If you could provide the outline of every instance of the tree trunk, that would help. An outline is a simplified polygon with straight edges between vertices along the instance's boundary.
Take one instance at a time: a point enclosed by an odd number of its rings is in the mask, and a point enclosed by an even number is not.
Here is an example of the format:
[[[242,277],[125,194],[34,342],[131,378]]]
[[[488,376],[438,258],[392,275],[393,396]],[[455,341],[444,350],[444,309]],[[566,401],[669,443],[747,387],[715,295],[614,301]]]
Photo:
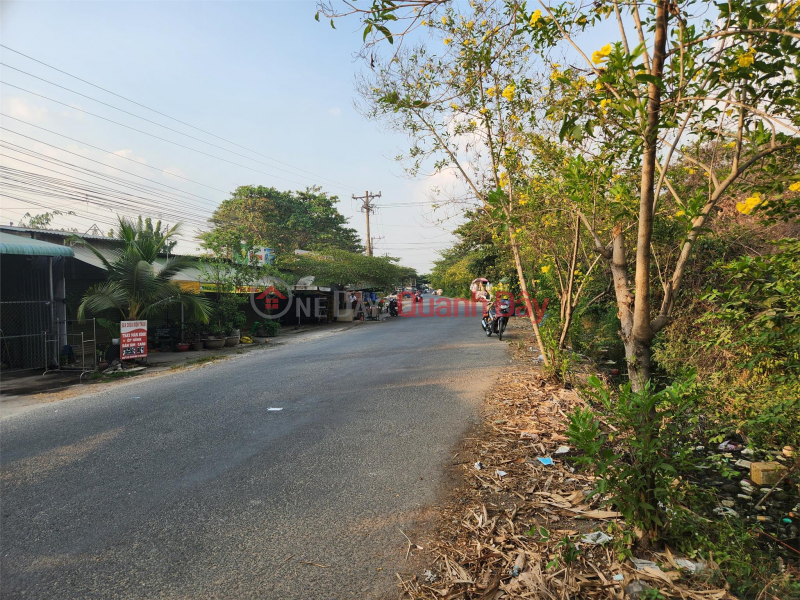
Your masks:
[[[562,305],[562,328],[558,344],[558,349],[563,349],[568,331],[571,323],[574,310],[573,303],[573,291],[575,280],[575,273],[580,236],[580,218],[576,214],[576,219],[574,239],[570,264],[570,272],[568,275],[568,284]]]
[[[644,387],[650,378],[651,372],[650,364],[651,356],[651,346],[650,341],[639,340],[634,334],[623,340],[628,368],[628,372],[631,386],[634,391],[641,391]]]
[[[625,344],[631,383],[633,391],[641,391],[650,375],[650,348],[654,333],[651,326],[650,279],[651,242],[653,230],[653,210],[654,202],[657,146],[661,104],[661,88],[653,83],[649,83],[646,121],[643,144],[642,168],[640,190],[640,203],[636,255],[635,290],[632,325],[628,334],[623,326],[623,340]],[[668,11],[667,0],[658,0],[656,7],[652,67],[651,74],[661,80],[666,54]]]
[[[514,227],[510,225],[508,229],[509,233],[510,244],[512,251],[518,276],[520,286],[525,302],[527,312],[531,321],[532,327],[543,359],[543,363],[546,367],[550,365],[546,350],[543,343],[537,321],[537,316],[533,309],[531,299],[529,295],[520,256],[518,244],[516,237],[516,231]]]

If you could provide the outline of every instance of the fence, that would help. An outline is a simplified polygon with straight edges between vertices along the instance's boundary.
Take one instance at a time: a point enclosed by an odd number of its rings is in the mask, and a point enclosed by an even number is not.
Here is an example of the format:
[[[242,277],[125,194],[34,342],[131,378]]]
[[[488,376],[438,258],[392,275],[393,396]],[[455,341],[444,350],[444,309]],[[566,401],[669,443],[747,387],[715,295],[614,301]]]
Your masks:
[[[96,370],[98,364],[96,326],[95,319],[90,319],[81,324],[71,320],[57,320],[55,330],[45,327],[40,332],[32,333],[25,327],[44,326],[46,321],[35,322],[35,313],[49,312],[49,302],[25,301],[0,303],[4,324],[10,324],[10,336],[5,329],[0,330],[0,367],[4,373],[28,370],[41,370],[45,373],[52,370],[71,371],[78,371],[82,374]]]
[[[50,337],[49,341],[54,341],[59,349],[59,358],[56,369],[63,371],[80,371],[81,376],[85,373],[96,370],[98,365],[96,319],[88,319],[83,323],[73,320],[56,320],[57,335]]]
[[[53,318],[51,302],[42,300],[16,300],[0,302],[0,360],[3,372],[31,369],[45,369],[53,362],[57,363],[58,354],[56,350],[55,342],[49,334]]]

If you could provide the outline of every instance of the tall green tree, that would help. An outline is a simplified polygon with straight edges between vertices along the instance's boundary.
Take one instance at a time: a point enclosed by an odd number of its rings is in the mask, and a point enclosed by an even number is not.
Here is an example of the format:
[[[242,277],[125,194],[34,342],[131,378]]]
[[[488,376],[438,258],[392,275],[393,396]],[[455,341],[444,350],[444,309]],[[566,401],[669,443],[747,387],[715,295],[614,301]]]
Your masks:
[[[277,252],[287,253],[298,249],[317,250],[332,248],[356,252],[363,250],[359,236],[355,230],[347,226],[347,219],[337,209],[338,198],[322,192],[320,188],[314,187],[299,192],[281,191],[271,187],[257,186],[241,186],[232,193],[231,198],[221,203],[210,219],[213,229],[201,237],[205,242],[215,247],[227,246],[233,254],[243,245],[248,248],[259,246],[273,247]]]

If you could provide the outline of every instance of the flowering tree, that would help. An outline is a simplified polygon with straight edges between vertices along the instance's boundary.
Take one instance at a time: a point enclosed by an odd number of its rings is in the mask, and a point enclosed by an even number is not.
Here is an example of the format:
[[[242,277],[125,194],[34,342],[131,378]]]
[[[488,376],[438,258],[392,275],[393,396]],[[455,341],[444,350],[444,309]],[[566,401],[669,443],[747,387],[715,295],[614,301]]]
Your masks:
[[[552,4],[541,1],[534,8],[518,2],[474,3],[476,15],[494,5],[504,6],[503,21],[492,24],[492,34],[473,37],[475,45],[464,45],[464,28],[454,28],[450,43],[457,43],[466,62],[473,57],[482,82],[484,61],[507,56],[498,81],[469,87],[472,100],[455,104],[492,113],[494,190],[474,184],[475,195],[507,218],[510,237],[517,238],[515,181],[530,175],[518,148],[506,152],[507,141],[513,141],[511,117],[530,123],[541,106],[519,93],[533,89],[533,78],[524,79],[518,65],[536,54],[544,59],[563,51],[570,64],[553,70],[547,87],[537,83],[539,93],[548,93],[547,117],[559,125],[557,137],[583,155],[605,161],[615,176],[599,194],[576,195],[573,210],[611,274],[633,389],[641,390],[650,376],[651,345],[656,334],[670,323],[692,252],[723,198],[744,193],[747,197],[736,206],[741,213],[761,212],[786,219],[798,215],[798,150],[800,146],[800,50],[799,7],[797,2],[737,0],[712,6],[695,0],[620,3],[615,0],[600,0],[592,3]],[[433,21],[440,13],[453,14],[444,2],[419,0],[402,3],[374,0],[369,9],[358,9],[366,24],[364,39],[376,42],[387,38],[385,27],[405,18],[404,35]],[[668,219],[683,225],[675,260],[669,265],[653,265],[653,226]],[[417,94],[384,96],[391,109],[421,116],[432,100]],[[597,49],[583,46],[581,35],[607,21],[615,23],[619,37]],[[693,169],[704,176],[704,183],[682,190],[678,181]],[[588,213],[590,197],[592,209],[603,204],[605,214],[599,220]],[[407,70],[403,84],[413,82],[415,75]],[[419,131],[433,123],[417,121]],[[654,285],[654,266],[662,279]],[[446,150],[447,136],[436,142]],[[635,244],[628,239],[636,230]]]
[[[537,113],[543,115],[543,105],[533,92],[539,86],[531,75],[529,46],[505,26],[505,15],[492,9],[477,7],[466,15],[449,8],[434,22],[423,18],[419,23],[439,36],[446,50],[440,56],[422,46],[401,50],[388,62],[373,61],[373,75],[362,82],[359,90],[366,101],[365,113],[370,117],[387,120],[397,129],[411,135],[412,146],[406,156],[411,174],[416,175],[428,169],[434,173],[451,172],[466,186],[466,195],[447,199],[473,207],[476,200],[508,242],[522,294],[539,346],[544,347],[530,297],[531,292],[525,274],[518,230],[523,210],[529,199],[524,190],[534,155],[526,150],[531,121]]]

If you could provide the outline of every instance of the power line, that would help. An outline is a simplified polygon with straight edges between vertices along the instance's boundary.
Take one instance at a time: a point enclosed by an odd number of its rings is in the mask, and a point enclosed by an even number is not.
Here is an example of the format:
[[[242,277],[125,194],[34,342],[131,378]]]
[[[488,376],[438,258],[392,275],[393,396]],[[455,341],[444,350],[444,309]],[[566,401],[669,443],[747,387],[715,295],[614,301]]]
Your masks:
[[[66,199],[75,202],[83,202],[95,204],[103,208],[110,208],[114,209],[121,207],[132,209],[137,212],[143,207],[160,214],[165,214],[174,219],[190,222],[199,227],[203,227],[207,224],[192,214],[169,208],[157,203],[153,204],[152,200],[96,184],[83,185],[70,181],[8,167],[0,166],[0,186],[6,188],[34,194],[38,196]]]
[[[23,147],[12,144],[4,140],[0,140],[1,148],[50,164],[58,166],[105,182],[119,185],[166,200],[173,201],[192,209],[197,209],[196,205],[183,196],[172,195],[168,192],[121,178],[105,174],[56,159],[51,159]],[[71,173],[66,173],[24,160],[16,156],[2,154],[17,162],[35,167],[42,170],[51,171],[58,174],[79,179]]]
[[[70,104],[59,101],[4,81],[0,81],[4,85],[23,91],[71,109],[131,130],[194,152],[229,164],[250,170],[254,172],[301,186],[305,184],[293,180],[256,169],[250,166],[235,162],[171,140],[102,116],[70,105]]]
[[[102,87],[28,55],[0,43],[0,47],[4,48],[35,62],[117,97],[174,121],[210,136],[268,159],[272,161],[292,168],[298,171],[304,172],[320,179],[327,179],[342,187],[349,189],[356,189],[351,186],[317,175],[307,170],[297,167],[241,145],[164,113]]]
[[[295,176],[303,177],[302,175],[253,158],[241,153],[233,151],[217,144],[212,143],[195,136],[190,135],[173,128],[168,127],[157,122],[140,116],[78,92],[36,76],[1,62],[1,66],[13,69],[54,86],[135,117],[178,134],[233,154]],[[66,106],[71,109],[132,129],[138,132],[153,135],[95,114],[85,110],[40,94],[5,81],[0,81],[3,84],[45,99],[52,102]],[[356,189],[342,184],[345,189]],[[320,176],[316,176],[320,179],[327,179]],[[335,184],[334,180],[328,180]],[[166,139],[158,137],[157,139]]]
[[[0,112],[0,116],[6,117],[75,142],[83,144],[88,147],[114,156],[157,171],[163,174],[170,175],[213,190],[228,194],[229,192],[196,181],[170,172],[164,169],[143,163],[87,143],[82,141],[7,115]],[[87,157],[83,156],[79,154],[53,145],[9,129],[0,125],[0,129],[5,130],[17,135],[79,157],[105,166],[146,180],[159,185],[185,193],[210,202],[214,203],[215,201],[173,187],[144,177]]]
[[[0,147],[52,164],[96,178],[106,182],[113,183],[145,193],[153,194],[159,198],[179,203],[189,209],[196,210],[196,205],[186,202],[186,198],[173,196],[159,190],[120,178],[107,175],[82,167],[74,166],[69,163],[55,159],[48,160],[49,157],[35,156],[40,153],[37,153],[0,139],[1,144],[16,146],[15,148]],[[0,153],[0,156],[4,156],[18,162],[55,173],[94,185],[98,183],[79,178],[74,175],[56,170],[23,160],[17,157]]]

